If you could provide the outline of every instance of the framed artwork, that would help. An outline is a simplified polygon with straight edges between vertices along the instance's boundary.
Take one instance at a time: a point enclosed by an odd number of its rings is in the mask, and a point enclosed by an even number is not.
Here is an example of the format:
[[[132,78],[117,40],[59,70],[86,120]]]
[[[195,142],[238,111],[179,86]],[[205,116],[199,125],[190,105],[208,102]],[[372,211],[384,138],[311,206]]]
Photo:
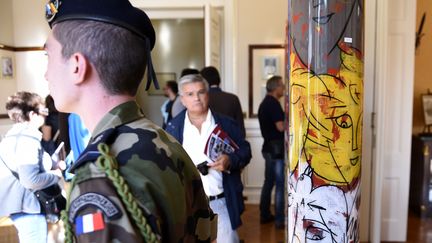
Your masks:
[[[262,78],[266,80],[275,75],[278,75],[280,67],[280,57],[278,56],[264,56],[262,57],[262,61],[261,68]]]
[[[423,94],[422,96],[422,100],[424,115],[425,125],[428,126],[432,126],[432,94]]]
[[[12,57],[1,57],[1,70],[2,78],[13,78],[14,74],[13,65]]]
[[[248,96],[249,100],[249,117],[253,118],[257,117],[259,105],[267,93],[265,88],[267,80],[274,75],[278,75],[284,78],[285,48],[284,44],[276,44],[272,45],[249,45],[249,59],[248,57],[249,65],[249,92]]]
[[[157,95],[162,96],[164,95],[164,93],[163,89],[167,81],[173,80],[176,81],[176,73],[174,72],[157,72],[156,75],[158,81],[159,87],[159,89],[155,89],[154,85],[152,84],[147,92],[147,94],[153,96]],[[145,79],[146,81],[146,77],[145,75]]]

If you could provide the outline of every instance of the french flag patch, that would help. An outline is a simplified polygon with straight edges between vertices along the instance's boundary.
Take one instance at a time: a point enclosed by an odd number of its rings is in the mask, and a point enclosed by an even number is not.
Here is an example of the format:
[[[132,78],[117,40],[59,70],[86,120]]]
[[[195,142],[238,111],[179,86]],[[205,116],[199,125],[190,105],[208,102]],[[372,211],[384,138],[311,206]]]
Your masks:
[[[80,216],[75,219],[76,235],[81,235],[81,234],[93,232],[104,229],[104,223],[103,216],[101,212],[96,213],[92,214],[88,214],[81,216]]]

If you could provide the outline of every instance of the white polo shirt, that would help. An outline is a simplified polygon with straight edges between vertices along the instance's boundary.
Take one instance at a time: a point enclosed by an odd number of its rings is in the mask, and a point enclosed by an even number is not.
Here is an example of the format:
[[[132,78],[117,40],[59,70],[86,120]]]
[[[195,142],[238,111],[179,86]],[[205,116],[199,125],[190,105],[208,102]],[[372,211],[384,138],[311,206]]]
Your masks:
[[[184,124],[183,139],[183,147],[186,151],[192,160],[195,165],[197,165],[205,161],[212,163],[212,161],[206,156],[204,152],[206,143],[211,133],[216,126],[214,119],[210,110],[208,110],[207,116],[201,127],[201,134],[198,129],[190,121],[187,112],[186,113]],[[200,174],[205,192],[208,196],[215,196],[221,194],[223,191],[223,181],[222,172],[209,168],[208,173],[205,177],[200,172]]]

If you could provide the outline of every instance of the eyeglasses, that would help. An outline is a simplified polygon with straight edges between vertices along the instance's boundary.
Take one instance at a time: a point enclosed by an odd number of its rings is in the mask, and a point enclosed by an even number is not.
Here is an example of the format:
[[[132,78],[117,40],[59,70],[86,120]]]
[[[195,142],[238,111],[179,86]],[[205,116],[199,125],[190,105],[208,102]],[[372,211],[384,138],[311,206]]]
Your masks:
[[[46,3],[45,15],[46,13],[46,18],[49,24],[52,20],[53,20],[58,11],[58,9],[61,4],[62,3],[58,0],[49,0],[47,4]]]

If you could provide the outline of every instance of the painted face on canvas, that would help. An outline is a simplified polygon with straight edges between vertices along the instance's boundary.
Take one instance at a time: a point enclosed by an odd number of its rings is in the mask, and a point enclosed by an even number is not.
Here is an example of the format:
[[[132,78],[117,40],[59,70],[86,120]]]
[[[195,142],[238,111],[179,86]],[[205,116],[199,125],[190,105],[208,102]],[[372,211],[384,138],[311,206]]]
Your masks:
[[[343,34],[349,23],[350,18],[352,18],[356,0],[313,0],[308,3],[302,0],[292,0],[290,7],[290,17],[293,24],[289,27],[295,51],[306,66],[319,73],[325,73],[329,67],[338,66],[338,58],[322,58],[329,57],[332,52],[337,52],[337,46],[340,41],[344,39]],[[319,53],[321,55],[315,55]]]
[[[324,183],[330,183],[338,185],[346,185],[350,184],[358,178],[360,174],[362,118],[361,108],[362,104],[360,99],[361,95],[361,88],[354,84],[348,85],[330,76],[324,77],[310,77],[309,81],[305,81],[309,86],[309,92],[306,92],[305,85],[297,85],[292,87],[291,91],[291,95],[293,102],[290,109],[298,116],[292,116],[290,121],[292,128],[291,130],[298,131],[298,137],[294,137],[293,133],[290,134],[290,145],[292,149],[290,161],[290,171],[294,170],[299,164],[307,162],[314,170],[315,174],[322,179]]]
[[[311,170],[309,173],[300,175],[296,185],[289,184],[288,204],[291,210],[293,220],[288,220],[288,231],[292,233],[289,237],[289,241],[294,243],[307,242],[347,242],[347,235],[346,231],[347,225],[347,204],[345,196],[342,190],[334,186],[322,186],[314,189],[310,175]]]

